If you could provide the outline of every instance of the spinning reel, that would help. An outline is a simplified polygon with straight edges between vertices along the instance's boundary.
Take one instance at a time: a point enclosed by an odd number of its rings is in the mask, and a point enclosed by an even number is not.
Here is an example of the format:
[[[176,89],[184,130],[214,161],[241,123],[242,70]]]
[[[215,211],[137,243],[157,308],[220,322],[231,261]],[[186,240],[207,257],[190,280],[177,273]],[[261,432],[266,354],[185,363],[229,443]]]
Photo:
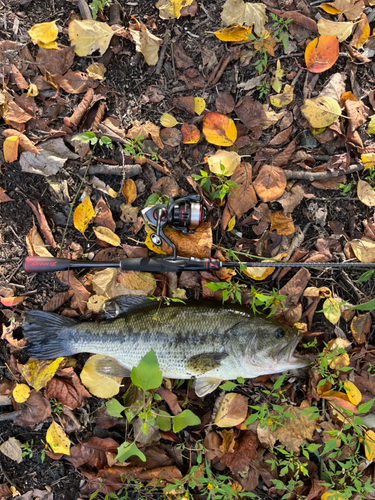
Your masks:
[[[167,226],[180,231],[185,234],[193,234],[206,216],[206,209],[203,205],[200,195],[189,195],[175,200],[171,200],[166,204],[161,204],[145,207],[141,212],[143,218],[146,224],[154,231],[150,236],[152,243],[156,246],[160,247],[163,241],[173,249],[173,259],[177,258],[176,247],[164,233],[163,229]]]

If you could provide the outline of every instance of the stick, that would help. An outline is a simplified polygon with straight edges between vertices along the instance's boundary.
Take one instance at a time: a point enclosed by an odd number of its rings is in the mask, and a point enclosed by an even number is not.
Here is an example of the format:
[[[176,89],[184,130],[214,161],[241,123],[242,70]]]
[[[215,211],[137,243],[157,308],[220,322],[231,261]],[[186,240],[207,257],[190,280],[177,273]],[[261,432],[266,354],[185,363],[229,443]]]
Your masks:
[[[135,165],[125,165],[121,167],[118,165],[93,165],[89,167],[88,175],[96,175],[100,174],[109,175],[116,175],[120,176],[123,175],[123,171],[124,169],[126,178],[130,178],[139,175],[142,171],[142,167],[139,165],[133,164]],[[82,175],[84,174],[86,168],[84,167],[79,170],[79,174]]]
[[[167,48],[171,38],[170,32],[169,34],[168,32],[164,38],[163,45],[161,49],[159,59],[157,64],[155,73],[156,75],[160,75],[163,66]]]
[[[337,170],[332,172],[328,171],[324,172],[318,172],[296,171],[284,170],[287,180],[303,180],[314,181],[318,180],[335,178],[341,175],[347,175],[363,170],[363,165],[357,164],[353,164],[355,165],[350,165],[346,171],[342,170]]]
[[[90,9],[88,5],[87,4],[86,0],[78,0],[78,8],[79,8],[82,19],[85,19],[92,20],[92,14]]]

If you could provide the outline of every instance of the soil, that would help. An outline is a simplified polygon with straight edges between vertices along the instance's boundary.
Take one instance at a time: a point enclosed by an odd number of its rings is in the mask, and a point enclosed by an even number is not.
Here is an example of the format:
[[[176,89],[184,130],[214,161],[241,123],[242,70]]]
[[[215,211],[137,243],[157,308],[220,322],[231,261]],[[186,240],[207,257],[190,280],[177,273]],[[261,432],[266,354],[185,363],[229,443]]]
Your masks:
[[[22,172],[19,162],[5,163],[1,155],[0,185],[14,201],[0,204],[0,287],[13,287],[15,295],[28,297],[16,311],[20,313],[25,309],[39,309],[58,292],[69,290],[52,273],[26,274],[21,266],[27,254],[26,237],[35,222],[35,217],[25,200],[38,200],[52,229],[55,240],[61,244],[65,226],[68,225],[64,249],[72,242],[80,244],[86,254],[101,251],[90,228],[83,237],[74,227],[72,220],[68,220],[70,207],[69,202],[59,200],[51,189],[50,178]],[[106,115],[115,117],[126,130],[134,121],[158,123],[162,113],[171,112],[170,99],[192,94],[205,99],[207,109],[215,109],[215,100],[220,92],[229,91],[236,102],[247,93],[237,86],[258,75],[253,65],[241,66],[239,61],[231,61],[217,84],[203,89],[187,89],[185,83],[173,76],[171,45],[167,49],[165,63],[159,76],[141,58],[137,58],[133,43],[121,38],[122,51],[114,55],[108,66],[103,85],[108,92],[106,102]],[[12,436],[24,443],[33,441],[32,455],[18,465],[0,453],[0,483],[12,485],[22,494],[32,489],[50,489],[55,500],[74,500],[80,497],[79,490],[84,478],[69,462],[46,457],[41,464],[42,440],[52,419],[48,419],[34,428],[15,426],[9,422],[0,422],[0,437],[2,442]],[[152,33],[162,38],[166,32],[171,33],[173,42],[179,42],[201,72],[202,68],[201,47],[215,51],[218,61],[228,48],[228,44],[220,43],[212,33],[221,27],[220,15],[224,1],[200,2],[195,17],[182,17],[177,21],[162,21],[153,2],[142,0],[135,2],[119,1],[123,12],[125,27],[132,16],[144,22],[154,19],[156,26]],[[346,234],[353,238],[362,221],[372,217],[374,210],[360,202],[356,196],[355,186],[359,173],[347,177],[346,183],[353,183],[352,189],[344,196],[340,190],[326,190],[315,188],[308,182],[302,183],[307,194],[314,195],[312,199],[304,198],[293,214],[294,224],[303,229],[309,223],[303,246],[307,250],[314,249],[317,239],[333,237],[328,222],[341,223]],[[60,42],[69,44],[66,33],[68,17],[80,11],[73,0],[12,0],[0,1],[0,40],[28,41],[27,32],[34,24],[56,20],[66,36]],[[373,278],[363,283],[354,284],[363,271],[344,272],[328,268],[324,270],[311,270],[312,278],[308,286],[328,286],[343,299],[354,304],[374,296],[375,282]],[[179,162],[176,148],[168,148],[158,154],[172,165],[173,176],[181,188],[192,194],[192,188],[186,179],[188,165],[188,175],[197,174],[203,167],[205,155],[214,149],[203,141],[199,146],[197,160],[192,157],[193,146],[180,144],[180,155],[188,164]],[[106,200],[116,221],[116,231],[122,242],[131,245],[144,242],[146,234],[143,229],[134,237],[129,227],[120,220],[120,204],[125,201],[107,196]],[[53,180],[59,183],[67,181],[71,199],[77,191],[82,179],[77,172],[82,165],[80,161],[68,161],[65,167]],[[355,79],[366,106],[370,106],[367,95],[374,80],[373,65],[357,65]],[[8,367],[11,352],[24,363],[22,352],[12,350],[4,338],[0,343],[0,379],[11,379]],[[137,178],[143,181],[145,188],[137,200],[137,206],[142,206],[151,192],[152,184],[164,175],[160,172],[149,168]],[[279,55],[286,74],[298,70],[295,56],[285,56],[280,43],[274,58],[269,58],[267,72],[273,72]],[[315,154],[326,157],[346,152],[351,147],[338,139],[320,145]],[[321,74],[312,95],[318,94],[335,72],[348,71],[347,58],[341,56],[334,68]],[[53,125],[57,130],[65,116],[69,116],[83,95],[73,95],[62,92],[66,104]],[[219,225],[214,234],[214,243],[232,249],[238,241],[238,234],[222,231]],[[321,315],[315,315],[313,330],[325,332],[320,340],[328,340],[333,335],[334,326]],[[266,291],[283,287],[291,277],[290,272],[277,284],[269,278],[260,284],[247,280],[240,281]],[[90,435],[111,436],[111,432],[103,431],[93,422],[73,438],[79,441]],[[254,140],[249,161],[253,164],[255,151],[261,151],[273,136],[272,127],[259,139]],[[121,161],[120,149],[116,144],[112,151],[100,146],[95,150],[95,157]],[[159,103],[148,102],[142,98],[150,86],[157,87],[166,97]],[[294,91],[294,104],[302,105],[305,74],[304,70],[296,83]],[[121,190],[122,176],[99,175],[100,179],[116,191]],[[84,71],[88,64],[97,60],[99,56],[75,58],[72,70]],[[237,227],[245,240],[255,238],[251,225],[242,225],[240,221]],[[93,398],[77,417],[88,414],[101,405],[102,401]],[[312,216],[320,209],[327,210],[326,218],[320,226]],[[98,190],[89,188],[94,206],[102,195]],[[363,126],[359,131],[365,147],[371,142]],[[304,66],[303,48],[296,47],[298,64]],[[0,406],[0,414],[12,411],[12,406]],[[298,136],[303,131],[298,125],[290,139]],[[270,203],[271,212],[281,209],[277,203]],[[213,220],[220,215],[220,208],[209,215]],[[35,130],[33,140],[45,138]],[[1,321],[7,326],[9,318],[1,314]],[[106,6],[103,20],[107,20],[109,10]],[[311,10],[314,17],[319,11],[314,6]],[[22,338],[21,328],[13,336]],[[0,132],[8,127],[2,120]],[[29,43],[30,52],[35,53],[35,47]],[[265,104],[269,98],[261,97],[260,102]],[[295,41],[302,41],[303,35],[297,35]],[[0,147],[5,138],[0,135]],[[261,498],[267,498],[259,488]],[[311,211],[312,201],[316,207]],[[258,99],[257,91],[253,96]]]

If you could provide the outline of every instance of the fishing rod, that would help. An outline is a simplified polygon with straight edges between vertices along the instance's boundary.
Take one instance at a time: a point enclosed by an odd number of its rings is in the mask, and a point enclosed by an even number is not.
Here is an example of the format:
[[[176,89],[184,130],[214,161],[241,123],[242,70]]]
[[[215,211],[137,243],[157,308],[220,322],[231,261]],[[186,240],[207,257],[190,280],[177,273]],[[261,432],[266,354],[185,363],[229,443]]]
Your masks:
[[[118,268],[124,271],[135,271],[159,273],[164,272],[199,271],[218,271],[221,267],[232,268],[239,268],[243,266],[254,268],[312,268],[319,269],[334,268],[375,269],[375,263],[365,263],[348,261],[329,263],[299,263],[281,262],[272,260],[252,262],[224,262],[214,258],[177,257],[176,245],[164,234],[164,228],[168,226],[185,234],[193,234],[206,216],[206,210],[199,195],[189,195],[175,200],[171,200],[166,204],[161,204],[145,207],[141,212],[143,219],[152,232],[150,238],[154,245],[160,247],[164,241],[173,251],[172,257],[141,258],[128,258],[122,259],[118,262],[104,261],[79,261],[61,258],[49,257],[27,257],[24,263],[24,270],[29,273],[53,272],[89,268]]]

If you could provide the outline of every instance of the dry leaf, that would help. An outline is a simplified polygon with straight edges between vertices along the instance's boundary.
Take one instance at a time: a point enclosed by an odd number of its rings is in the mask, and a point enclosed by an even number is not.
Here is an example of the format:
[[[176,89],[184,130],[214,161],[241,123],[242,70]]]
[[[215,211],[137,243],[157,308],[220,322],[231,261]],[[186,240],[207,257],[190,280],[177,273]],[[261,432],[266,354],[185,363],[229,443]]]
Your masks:
[[[357,259],[361,262],[366,263],[370,263],[375,262],[375,242],[367,238],[361,238],[363,239],[350,241],[349,243]]]
[[[60,364],[60,363],[65,359],[60,357],[54,360],[41,360],[30,358],[26,364],[22,366],[22,370],[21,372],[27,383],[31,386],[37,391],[45,387],[49,380],[51,380],[55,374]]]
[[[292,102],[293,100],[293,95],[294,87],[290,86],[291,85],[286,84],[284,88],[283,94],[279,94],[274,96],[270,96],[270,103],[274,106],[278,108],[280,108],[286,106]]]
[[[77,206],[74,212],[73,217],[74,227],[84,234],[87,228],[90,221],[94,217],[95,213],[90,197],[86,196],[81,204]]]
[[[7,195],[5,190],[1,187],[0,188],[0,203],[8,202],[11,201],[15,201],[12,199]]]
[[[336,36],[330,36],[322,36],[311,41],[307,46],[305,50],[305,60],[308,71],[315,73],[320,73],[325,71],[332,67],[338,58],[339,50],[339,42]]]
[[[206,103],[204,99],[200,97],[194,97],[194,109],[196,114],[200,116],[202,114],[206,107]]]
[[[121,204],[120,207],[122,213],[121,214],[120,219],[126,224],[133,224],[137,222],[138,214],[138,213],[140,209],[139,207],[134,207],[130,204]]]
[[[101,359],[107,356],[96,355],[89,357],[82,370],[80,376],[82,382],[87,389],[96,397],[108,399],[118,394],[121,386],[122,378],[106,375],[99,373],[95,370],[96,362]]]
[[[159,15],[161,19],[165,19],[169,20],[174,19],[179,19],[181,16],[181,10],[186,7],[190,6],[194,0],[160,0],[156,3],[156,7],[159,11]]]
[[[243,422],[247,416],[248,406],[248,399],[242,395],[235,393],[226,393],[220,405],[215,418],[214,423],[219,427],[232,427],[237,425]]]
[[[82,407],[85,402],[85,398],[91,397],[89,392],[82,385],[77,375],[74,371],[73,367],[59,369],[53,379],[48,382],[45,391],[45,396],[49,399],[56,399],[65,406],[71,410]]]
[[[200,139],[200,134],[199,130],[194,124],[190,124],[184,123],[181,128],[182,138],[183,145],[184,144],[196,144]]]
[[[34,25],[28,32],[29,35],[33,43],[38,45],[46,49],[58,49],[57,44],[55,41],[58,35],[58,29],[54,20],[51,22],[47,22]]]
[[[348,20],[356,20],[361,14],[364,9],[364,4],[362,0],[336,0],[332,3],[323,3],[318,6],[328,13],[334,15],[338,14],[343,13]]]
[[[290,235],[294,233],[295,229],[293,221],[291,214],[287,214],[285,215],[283,210],[271,213],[271,226],[270,231],[276,230],[277,234],[282,235]]]
[[[168,113],[164,113],[160,118],[160,122],[163,127],[171,128],[176,126],[178,123],[176,119],[171,115]]]
[[[108,228],[106,227],[100,226],[98,227],[94,227],[93,230],[97,238],[101,241],[108,243],[113,246],[121,246],[121,241],[119,237],[112,231]]]
[[[258,196],[263,202],[267,202],[277,200],[283,194],[287,184],[287,180],[284,172],[281,168],[268,165],[263,165],[259,172],[257,177],[253,183],[254,188]]]
[[[227,0],[223,6],[221,17],[224,26],[241,25],[250,26],[254,26],[254,32],[259,36],[263,35],[265,30],[264,26],[267,20],[266,9],[266,5],[259,3],[246,3],[242,0]]]
[[[236,26],[232,26],[227,28],[223,28],[215,32],[214,33],[217,38],[222,41],[229,42],[233,42],[246,41],[249,39],[247,35],[249,35],[252,31],[252,27],[247,27],[238,25]]]
[[[57,137],[59,138],[50,139],[38,145],[38,149],[39,155],[29,151],[22,152],[20,156],[20,163],[23,172],[24,172],[48,176],[57,174],[62,167],[64,166],[67,159],[78,159],[79,155],[75,154],[66,147],[62,137]],[[20,137],[20,143],[22,147],[22,137]]]
[[[309,122],[312,127],[318,129],[327,127],[333,123],[337,118],[341,116],[341,109],[339,103],[331,97],[326,97],[324,96],[306,100],[301,108],[301,113]]]
[[[152,274],[144,272],[133,271],[123,272],[116,268],[108,268],[94,274],[92,281],[92,288],[95,293],[100,296],[106,296],[108,299],[116,297],[120,295],[152,295],[156,287],[156,283]]]
[[[366,313],[368,314],[363,314],[353,318],[351,325],[351,330],[354,340],[359,344],[363,344],[366,342],[368,333],[370,332],[372,321],[370,313]]]
[[[31,389],[25,384],[17,384],[13,391],[12,395],[14,400],[18,403],[24,403],[29,398],[31,391]]]
[[[108,49],[111,39],[114,33],[110,27],[105,23],[87,19],[83,20],[73,20],[69,25],[68,32],[69,30],[69,38],[76,54],[80,57],[84,57],[90,55],[98,50],[101,56]]]
[[[321,17],[318,21],[317,25],[318,29],[320,35],[325,36],[331,35],[336,36],[339,42],[342,42],[348,38],[352,34],[352,30],[355,23],[349,22],[334,22]]]
[[[225,115],[215,112],[209,112],[204,116],[202,131],[207,141],[212,144],[225,147],[231,146],[237,138],[237,130],[234,121]]]
[[[233,452],[228,452],[219,460],[223,463],[230,469],[233,474],[246,473],[249,469],[256,457],[256,450],[258,446],[258,442],[255,434],[251,431],[246,431],[243,435],[235,444]],[[242,488],[239,484],[237,487]],[[225,431],[223,430],[223,436]],[[240,489],[236,490],[240,492]]]
[[[143,23],[136,21],[136,23],[131,25],[131,29],[130,27],[129,30],[136,45],[136,51],[142,53],[144,57],[147,64],[151,66],[156,65],[158,61],[158,55],[159,47],[163,44],[163,40],[151,34]]]
[[[29,232],[26,238],[26,244],[29,256],[53,257],[53,255],[47,250],[46,246],[41,237],[38,231],[36,226],[33,226]]]
[[[103,80],[106,72],[106,67],[101,63],[92,63],[86,70],[87,73],[89,77],[94,79],[97,80]]]
[[[241,157],[237,153],[233,151],[221,150],[217,150],[214,154],[205,158],[211,172],[217,175],[222,175],[231,176],[235,171],[238,166],[241,162]],[[225,167],[223,172],[221,166]]]
[[[22,451],[21,442],[15,438],[11,436],[8,440],[3,442],[0,446],[0,452],[7,457],[12,460],[17,462],[18,464],[22,462]]]
[[[19,296],[21,297],[0,297],[0,300],[1,304],[7,307],[14,307],[22,303],[27,297],[23,296]]]
[[[357,184],[357,195],[360,201],[367,206],[371,207],[375,206],[375,192],[374,190],[369,183],[360,179]]]
[[[338,303],[334,298],[330,297],[324,301],[323,306],[323,311],[324,315],[332,324],[336,324],[339,320],[341,316],[340,308]]]
[[[142,136],[145,140],[150,137],[161,150],[164,146],[160,139],[160,128],[149,121],[146,121],[146,123],[141,125],[139,121],[135,120],[132,125],[132,128],[127,132],[126,137],[134,140],[136,136],[138,139]]]
[[[70,441],[66,435],[62,427],[54,421],[53,421],[47,431],[46,436],[46,441],[51,448],[55,454],[61,453],[65,455],[70,455]]]
[[[4,158],[5,162],[10,163],[11,163],[17,160],[18,156],[18,151],[19,141],[20,143],[19,135],[12,135],[14,136],[7,137],[4,142],[3,145]]]
[[[255,280],[260,281],[265,279],[275,271],[275,267],[268,267],[264,268],[256,267],[247,267],[247,269],[243,271],[242,272],[246,275]],[[274,257],[272,261],[281,261],[288,254],[284,253],[281,253]],[[264,260],[261,262],[273,262],[270,260]]]
[[[178,255],[185,257],[192,257],[205,258],[211,256],[212,242],[212,231],[211,224],[207,222],[203,222],[195,231],[193,234],[184,234],[176,230],[168,228],[165,229],[165,234],[176,246]],[[168,255],[172,255],[172,249],[163,242],[162,248]]]

